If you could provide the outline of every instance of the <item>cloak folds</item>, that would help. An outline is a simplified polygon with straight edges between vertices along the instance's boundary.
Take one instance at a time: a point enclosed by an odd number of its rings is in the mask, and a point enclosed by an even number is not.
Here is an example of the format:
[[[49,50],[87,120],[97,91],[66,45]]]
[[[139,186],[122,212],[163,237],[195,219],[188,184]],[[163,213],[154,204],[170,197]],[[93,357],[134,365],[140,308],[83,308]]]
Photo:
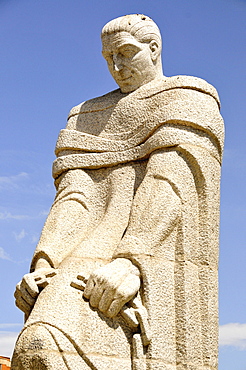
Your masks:
[[[39,257],[45,256],[59,273],[41,293],[27,322],[23,334],[28,327],[39,323],[54,327],[53,337],[58,338],[54,331],[59,330],[72,340],[75,350],[90,368],[103,369],[102,362],[110,369],[115,369],[117,360],[121,369],[129,369],[135,366],[144,369],[215,369],[217,365],[217,283],[220,167],[223,147],[223,121],[219,112],[219,100],[216,90],[202,79],[185,76],[176,76],[145,85],[130,94],[123,94],[118,90],[81,104],[71,110],[66,129],[61,131],[56,146],[57,157],[53,166],[53,174],[58,192],[53,208],[65,207],[76,199],[76,206],[71,213],[74,218],[74,232],[80,236],[73,245],[72,239],[64,243],[49,230],[49,216],[33,258],[32,271]],[[129,258],[141,270],[142,282],[140,294],[148,313],[152,336],[151,344],[141,351],[129,349],[126,342],[132,347],[132,334],[121,319],[108,321],[90,307],[70,286],[71,281],[82,269],[88,274],[99,265],[119,257]],[[68,321],[62,312],[63,305],[73,305],[73,310]],[[83,210],[83,217],[74,215],[79,203]],[[45,310],[45,303],[50,297],[55,303]],[[60,289],[65,293],[64,303],[59,301]],[[111,354],[112,340],[117,348]],[[107,193],[107,200],[100,195]],[[65,215],[71,215],[67,207]],[[95,329],[92,334],[88,326]]]
[[[222,120],[218,110],[219,100],[216,90],[204,81],[195,77],[177,76],[162,80],[158,86],[151,87],[151,84],[147,84],[130,94],[122,94],[117,90],[100,98],[93,99],[74,108],[70,113],[67,129],[61,130],[56,147],[56,153],[58,157],[53,166],[53,173],[54,179],[67,169],[80,168],[98,168],[146,158],[155,150],[185,144],[189,144],[204,147],[219,161],[221,161],[224,134]],[[93,119],[101,116],[106,111],[107,124],[101,124],[101,133]]]

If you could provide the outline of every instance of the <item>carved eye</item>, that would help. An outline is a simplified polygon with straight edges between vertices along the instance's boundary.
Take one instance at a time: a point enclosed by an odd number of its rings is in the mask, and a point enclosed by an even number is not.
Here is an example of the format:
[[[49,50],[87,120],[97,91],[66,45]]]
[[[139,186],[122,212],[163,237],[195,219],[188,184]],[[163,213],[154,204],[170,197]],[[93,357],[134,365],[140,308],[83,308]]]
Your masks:
[[[123,50],[121,52],[122,56],[129,58],[133,57],[134,54],[132,50],[128,49]]]
[[[123,57],[128,58],[129,58],[129,59],[134,57],[138,51],[138,50],[135,46],[131,46],[127,45],[128,46],[124,46],[120,48],[120,53]]]

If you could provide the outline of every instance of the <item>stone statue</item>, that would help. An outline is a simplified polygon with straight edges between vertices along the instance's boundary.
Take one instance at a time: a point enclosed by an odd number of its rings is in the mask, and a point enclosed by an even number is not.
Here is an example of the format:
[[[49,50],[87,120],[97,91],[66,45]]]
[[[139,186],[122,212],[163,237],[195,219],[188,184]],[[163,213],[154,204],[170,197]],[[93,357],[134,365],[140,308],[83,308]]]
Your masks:
[[[15,291],[16,304],[25,314],[25,325],[17,340],[12,362],[12,369],[19,370],[42,369],[145,370],[217,369],[217,339],[218,335],[217,290],[220,167],[223,147],[223,121],[219,112],[219,99],[216,91],[210,84],[198,78],[186,76],[165,77],[162,72],[161,55],[161,37],[157,25],[147,16],[136,14],[114,19],[105,25],[102,31],[102,52],[111,74],[119,86],[117,90],[74,107],[70,112],[66,129],[61,130],[56,147],[57,158],[52,166],[57,193],[32,260],[30,273],[24,276]]]

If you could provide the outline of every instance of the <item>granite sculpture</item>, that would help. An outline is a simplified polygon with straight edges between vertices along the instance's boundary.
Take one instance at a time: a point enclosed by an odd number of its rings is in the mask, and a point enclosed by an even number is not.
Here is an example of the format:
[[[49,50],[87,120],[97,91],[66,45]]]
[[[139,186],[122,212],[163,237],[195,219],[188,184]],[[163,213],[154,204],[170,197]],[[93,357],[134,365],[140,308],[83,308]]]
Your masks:
[[[56,146],[56,159],[52,168],[57,193],[32,260],[30,271],[17,286],[15,294],[16,304],[25,314],[25,324],[17,340],[12,362],[12,370],[47,369],[152,370],[217,370],[218,322],[218,307],[217,289],[220,173],[224,134],[223,121],[219,112],[220,102],[216,90],[203,79],[187,76],[165,77],[162,72],[161,53],[161,37],[157,25],[147,16],[135,14],[115,19],[106,24],[102,31],[102,52],[111,74],[120,88],[116,90],[78,105],[71,110],[66,128],[61,130]]]

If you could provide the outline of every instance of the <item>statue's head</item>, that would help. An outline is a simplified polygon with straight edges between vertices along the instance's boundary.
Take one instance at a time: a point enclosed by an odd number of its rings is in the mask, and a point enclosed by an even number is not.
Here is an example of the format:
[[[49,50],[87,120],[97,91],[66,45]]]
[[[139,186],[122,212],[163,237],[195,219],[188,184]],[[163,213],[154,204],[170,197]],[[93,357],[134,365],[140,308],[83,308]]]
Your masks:
[[[137,14],[131,14],[114,19],[109,22],[103,27],[101,36],[102,40],[102,53],[107,62],[109,70],[118,85],[123,93],[131,92],[143,85],[155,79],[163,77],[161,59],[161,49],[162,45],[160,32],[156,24],[148,16]]]

